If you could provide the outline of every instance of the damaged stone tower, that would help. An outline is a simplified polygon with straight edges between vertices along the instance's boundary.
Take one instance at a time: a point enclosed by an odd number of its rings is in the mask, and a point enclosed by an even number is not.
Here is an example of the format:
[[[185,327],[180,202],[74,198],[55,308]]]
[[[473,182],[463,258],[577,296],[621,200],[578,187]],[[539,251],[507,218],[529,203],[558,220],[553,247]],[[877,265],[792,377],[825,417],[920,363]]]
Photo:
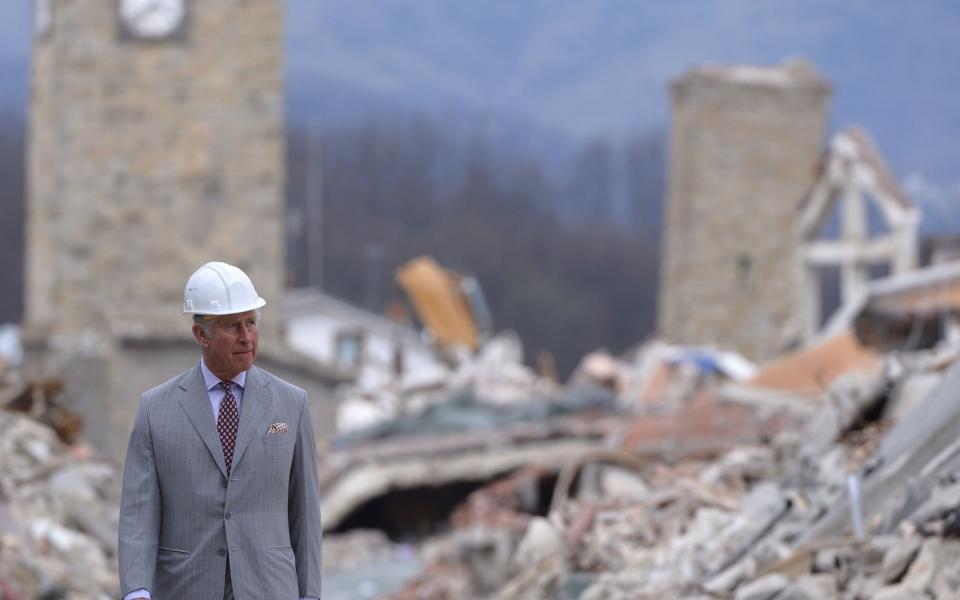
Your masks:
[[[283,283],[283,222],[282,3],[227,0],[169,0],[161,3],[138,0],[57,1],[37,0],[31,86],[28,165],[26,339],[46,359],[57,355],[57,374],[65,374],[73,405],[83,413],[90,429],[109,416],[110,407],[134,405],[144,385],[155,385],[176,372],[159,350],[189,335],[189,320],[181,314],[183,286],[191,271],[207,260],[227,260],[247,270],[263,297],[278,303]],[[115,419],[121,430],[129,428],[129,411],[124,409]],[[198,358],[196,347],[187,349],[191,363]],[[123,363],[139,351],[136,365]],[[149,373],[139,364],[155,360]]]
[[[658,332],[669,341],[686,344],[713,344],[736,349],[754,359],[768,358],[799,337],[795,264],[797,245],[793,234],[799,203],[815,180],[817,164],[823,149],[830,87],[808,63],[794,62],[775,67],[731,66],[695,68],[672,83],[672,125],[666,217],[658,316]]]

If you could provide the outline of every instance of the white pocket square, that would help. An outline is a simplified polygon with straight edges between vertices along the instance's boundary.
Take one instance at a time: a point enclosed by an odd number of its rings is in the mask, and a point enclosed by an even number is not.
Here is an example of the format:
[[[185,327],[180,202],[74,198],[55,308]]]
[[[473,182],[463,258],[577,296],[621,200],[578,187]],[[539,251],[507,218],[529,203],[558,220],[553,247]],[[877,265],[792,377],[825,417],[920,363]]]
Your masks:
[[[267,432],[267,435],[276,435],[288,432],[288,428],[287,423],[283,422],[278,422],[270,425]]]

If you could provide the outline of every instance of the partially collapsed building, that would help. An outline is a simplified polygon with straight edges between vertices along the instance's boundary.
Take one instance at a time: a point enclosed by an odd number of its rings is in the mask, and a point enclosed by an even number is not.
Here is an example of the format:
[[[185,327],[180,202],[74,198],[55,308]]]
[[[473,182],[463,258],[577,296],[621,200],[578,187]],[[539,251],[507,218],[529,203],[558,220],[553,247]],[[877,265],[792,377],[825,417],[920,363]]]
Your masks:
[[[840,300],[842,304],[855,302],[866,294],[877,269],[888,274],[901,275],[916,269],[920,212],[902,189],[868,134],[860,128],[850,128],[834,136],[822,161],[819,176],[798,208],[795,224],[799,250],[800,292],[802,296],[799,302],[803,339],[812,339],[822,324],[822,303],[823,269],[836,268],[840,273]],[[836,215],[838,232],[832,239],[824,239],[823,230],[830,215]]]
[[[754,360],[770,358],[800,337],[798,282],[791,275],[798,248],[791,238],[798,203],[813,183],[824,143],[830,86],[811,66],[799,61],[775,67],[711,66],[694,69],[671,83],[673,122],[671,131],[668,189],[657,328],[664,338],[682,344],[716,344],[738,350]]]
[[[673,116],[670,171],[658,321],[659,332],[665,339],[684,344],[716,345],[737,350],[755,360],[765,360],[814,338],[835,307],[826,305],[830,285],[837,285],[840,306],[858,303],[867,294],[870,281],[885,275],[903,275],[917,267],[920,211],[901,187],[867,132],[854,126],[835,134],[822,152],[830,87],[809,64],[792,61],[779,67],[717,66],[694,69],[672,84]]]

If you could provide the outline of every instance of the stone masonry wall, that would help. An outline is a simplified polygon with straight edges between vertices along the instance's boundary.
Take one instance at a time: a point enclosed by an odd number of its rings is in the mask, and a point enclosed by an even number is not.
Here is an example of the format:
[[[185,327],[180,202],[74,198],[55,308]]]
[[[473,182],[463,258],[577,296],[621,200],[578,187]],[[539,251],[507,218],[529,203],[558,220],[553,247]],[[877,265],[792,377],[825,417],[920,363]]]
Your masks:
[[[31,86],[29,171],[27,325],[57,335],[161,335],[190,331],[180,313],[183,286],[191,271],[207,260],[225,260],[246,269],[263,297],[278,304],[283,281],[282,242],[283,139],[282,84],[282,2],[237,0],[186,1],[188,13],[184,30],[173,39],[146,41],[125,38],[120,31],[116,0],[52,1],[52,26],[35,40]]]
[[[84,434],[108,457],[121,459],[140,393],[198,361],[200,351],[190,340],[190,318],[181,314],[183,288],[189,275],[206,260],[224,260],[245,269],[268,304],[263,313],[261,346],[277,350],[283,273],[283,236],[284,138],[282,84],[283,38],[280,0],[184,0],[188,13],[183,25],[172,38],[145,42],[121,33],[117,0],[57,0],[49,3],[51,26],[34,40],[28,142],[27,269],[25,336],[30,351],[27,374],[62,377],[65,383],[65,403],[85,420]],[[330,392],[320,383],[313,401],[328,404]]]
[[[669,341],[686,344],[713,344],[736,349],[754,359],[770,358],[797,334],[794,222],[800,200],[814,180],[823,145],[830,87],[808,64],[794,63],[778,67],[710,67],[692,70],[671,84],[673,118],[661,287],[658,314],[658,331]]]

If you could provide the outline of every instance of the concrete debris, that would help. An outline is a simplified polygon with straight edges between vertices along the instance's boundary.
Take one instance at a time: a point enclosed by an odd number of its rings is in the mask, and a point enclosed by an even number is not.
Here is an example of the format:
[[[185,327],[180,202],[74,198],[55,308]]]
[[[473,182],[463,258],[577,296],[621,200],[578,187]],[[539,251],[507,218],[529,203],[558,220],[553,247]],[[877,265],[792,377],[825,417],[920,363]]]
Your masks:
[[[531,465],[482,488],[454,512],[456,528],[486,526],[482,533],[448,535],[443,551],[433,556],[427,573],[410,584],[399,598],[414,598],[436,581],[459,582],[457,598],[551,598],[592,600],[624,598],[719,598],[738,599],[955,598],[960,592],[960,445],[952,399],[960,389],[960,364],[942,358],[956,355],[955,349],[926,350],[910,354],[882,355],[858,346],[849,334],[799,354],[806,361],[831,366],[830,376],[803,375],[789,390],[793,395],[758,387],[749,394],[720,392],[736,380],[695,364],[671,365],[664,345],[655,343],[620,360],[600,353],[586,358],[571,386],[595,385],[616,392],[623,425],[604,440],[610,449],[596,449],[533,469]],[[865,537],[852,535],[848,475],[862,482]],[[682,396],[666,394],[677,378],[685,381]],[[551,499],[543,490],[556,477]]]
[[[700,474],[700,479],[706,484],[717,487],[723,485],[734,488],[745,489],[755,482],[771,479],[776,475],[776,462],[773,448],[765,446],[746,446],[739,448],[735,448],[707,467]]]
[[[460,600],[695,598],[752,599],[956,598],[960,592],[960,418],[960,353],[946,340],[930,349],[881,354],[844,333],[757,370],[733,353],[652,342],[618,358],[601,352],[586,357],[577,373],[563,387],[524,368],[518,339],[501,333],[441,368],[410,369],[373,387],[359,379],[341,414],[350,432],[324,449],[320,466],[325,538],[325,597]],[[11,589],[22,597],[108,598],[116,595],[117,468],[90,458],[90,450],[68,445],[71,429],[53,417],[58,383],[54,380],[0,386],[0,400],[11,409],[0,413],[0,598]]]
[[[914,350],[933,347],[941,338],[955,336],[960,315],[960,261],[954,260],[872,282],[851,312],[850,320],[859,338],[876,347],[886,350]]]
[[[766,365],[753,377],[743,382],[747,386],[804,395],[821,395],[839,376],[861,371],[874,374],[882,368],[882,362],[879,355],[874,351],[861,345],[850,331],[844,331],[815,345],[777,359]]]
[[[739,588],[735,596],[735,600],[770,600],[776,597],[788,587],[790,582],[787,578],[779,574],[773,573],[760,578],[749,583]]]
[[[4,598],[45,598],[62,597],[97,600],[115,597],[119,584],[116,568],[117,521],[119,503],[117,470],[113,465],[80,458],[61,442],[53,430],[22,414],[0,410],[0,515],[0,589]]]
[[[737,353],[708,347],[698,348],[688,348],[668,345],[656,340],[627,354],[627,358],[610,365],[609,355],[594,353],[586,356],[571,380],[574,386],[587,376],[618,391],[620,404],[626,409],[636,413],[644,413],[664,407],[681,405],[695,397],[699,390],[718,381],[744,381],[754,376],[757,370],[755,365]]]
[[[616,466],[601,466],[591,465],[589,471],[583,473],[583,477],[587,480],[587,473],[591,474],[595,483],[593,487],[594,500],[599,501],[604,498],[608,498],[612,500],[626,500],[639,501],[649,496],[650,490],[641,477],[632,471]]]
[[[476,356],[471,359],[462,361],[450,378],[449,385],[454,390],[470,389],[482,401],[495,405],[515,405],[525,403],[531,398],[547,396],[555,391],[554,383],[548,379],[540,377],[523,363],[523,349],[519,337],[513,332],[507,331],[494,336],[482,346]]]
[[[920,541],[916,539],[905,539],[889,550],[884,557],[882,565],[882,579],[884,583],[891,584],[899,582],[903,577],[907,569],[916,557],[920,547]]]
[[[556,396],[557,386],[551,379],[541,376],[523,364],[523,349],[517,334],[506,330],[489,339],[474,353],[460,353],[454,364],[433,363],[416,370],[408,370],[400,377],[377,380],[363,379],[354,384],[345,384],[336,390],[340,399],[336,427],[341,435],[363,435],[380,427],[389,427],[390,423],[401,417],[418,418],[430,409],[439,405],[460,394],[468,393],[483,405],[508,408],[522,406],[534,398],[550,398]]]
[[[586,355],[582,360],[575,377],[595,382],[597,384],[616,390],[621,386],[621,377],[616,359],[607,352],[597,351]]]
[[[455,529],[466,529],[478,526],[520,531],[525,530],[541,501],[540,490],[542,482],[553,474],[552,470],[540,465],[533,465],[519,469],[512,475],[476,490],[452,513],[450,520]]]
[[[805,427],[804,453],[809,456],[821,455],[847,431],[861,420],[862,416],[884,398],[891,382],[884,372],[853,372],[839,377],[824,394],[820,408]]]
[[[906,415],[924,400],[940,385],[943,375],[937,372],[924,372],[906,376],[893,390],[884,410],[884,419],[896,422],[904,419]]]
[[[892,532],[934,493],[936,489],[949,485],[960,468],[960,413],[955,398],[960,385],[960,362],[946,372],[940,386],[901,422],[896,424],[884,437],[878,448],[859,470],[863,483],[863,510],[865,521],[885,533]],[[806,539],[815,539],[835,534],[847,526],[849,519],[849,503],[841,497],[828,513],[805,534]]]
[[[517,547],[513,557],[516,564],[523,565],[538,563],[552,556],[561,554],[564,548],[563,539],[547,518],[539,517],[534,517],[531,521],[527,530]]]
[[[72,444],[76,442],[83,425],[82,418],[76,413],[59,404],[59,396],[63,390],[63,381],[56,379],[47,379],[26,382],[0,391],[0,407],[30,415],[35,419],[53,428],[60,440],[67,444]]]
[[[322,550],[323,554],[322,564],[324,571],[337,571],[357,567],[366,562],[375,562],[383,560],[393,554],[395,545],[380,530],[366,530],[358,529],[345,534],[329,535],[324,538]]]
[[[521,600],[529,598],[549,598],[553,595],[555,590],[562,589],[567,575],[567,569],[562,558],[555,554],[553,554],[535,564],[536,568],[528,569],[508,582],[492,597],[498,600]]]
[[[378,598],[401,590],[406,581],[421,572],[423,566],[415,551],[410,545],[391,542],[380,530],[355,530],[347,533],[324,536],[322,549],[323,589],[323,600],[354,600],[366,598]]]

